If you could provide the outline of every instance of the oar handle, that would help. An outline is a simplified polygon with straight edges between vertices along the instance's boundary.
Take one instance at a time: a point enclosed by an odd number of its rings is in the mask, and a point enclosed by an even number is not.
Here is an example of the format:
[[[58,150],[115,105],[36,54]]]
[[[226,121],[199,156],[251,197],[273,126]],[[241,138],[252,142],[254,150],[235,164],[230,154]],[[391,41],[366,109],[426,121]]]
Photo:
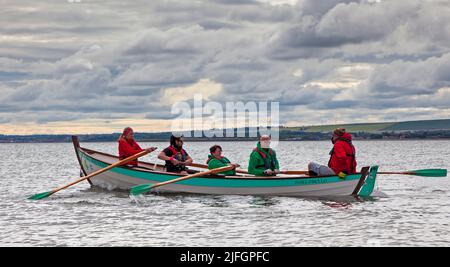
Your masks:
[[[193,162],[190,166],[198,168],[208,169],[208,166],[203,164],[194,163]],[[239,169],[236,169],[236,173],[245,174],[249,174],[248,171],[243,170]]]

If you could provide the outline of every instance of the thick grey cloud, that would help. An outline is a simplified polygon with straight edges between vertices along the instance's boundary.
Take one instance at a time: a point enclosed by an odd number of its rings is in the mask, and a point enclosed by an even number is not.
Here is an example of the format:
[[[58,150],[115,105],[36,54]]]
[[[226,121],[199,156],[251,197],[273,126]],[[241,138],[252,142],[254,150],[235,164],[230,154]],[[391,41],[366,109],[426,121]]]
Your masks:
[[[303,16],[312,16],[318,18],[319,18],[326,14],[335,7],[339,4],[345,4],[355,2],[360,2],[356,0],[337,0],[319,1],[309,0],[305,0],[303,1],[299,1],[297,4],[299,10]]]
[[[410,96],[427,95],[434,95],[440,88],[450,87],[450,52],[438,58],[434,57],[421,61],[408,62],[402,61],[395,61],[391,63],[377,67],[371,74],[367,80],[364,89],[367,95],[380,98],[401,98]]]
[[[449,75],[450,71],[450,5],[445,1],[391,1],[328,1],[302,0],[294,5],[270,5],[268,1],[135,1],[131,3],[120,1],[94,1],[82,0],[80,4],[61,1],[15,1],[3,0],[0,20],[0,111],[3,123],[69,121],[77,118],[112,119],[138,116],[149,118],[169,120],[171,103],[160,102],[169,88],[190,87],[205,78],[222,86],[222,91],[209,97],[216,102],[280,100],[284,123],[290,122],[291,114],[311,114],[311,119],[302,115],[305,125],[317,120],[317,113],[326,116],[340,110],[349,122],[375,117],[385,119],[380,109],[397,109],[400,117],[411,118],[399,108],[417,109],[417,117],[423,118],[427,108],[429,118],[433,118],[450,109]],[[359,109],[352,113],[347,109]]]
[[[449,32],[448,21],[450,14],[450,8],[445,1],[423,1],[419,0],[401,1],[385,0],[377,3],[350,1],[341,1],[329,9],[325,9],[327,13],[314,16],[309,15],[298,17],[292,24],[280,29],[271,41],[269,53],[273,58],[284,59],[318,57],[330,57],[349,58],[356,54],[373,61],[377,58],[390,56],[394,59],[403,56],[417,57],[422,55],[429,56],[435,52],[437,56],[445,50],[444,44],[448,44]]]

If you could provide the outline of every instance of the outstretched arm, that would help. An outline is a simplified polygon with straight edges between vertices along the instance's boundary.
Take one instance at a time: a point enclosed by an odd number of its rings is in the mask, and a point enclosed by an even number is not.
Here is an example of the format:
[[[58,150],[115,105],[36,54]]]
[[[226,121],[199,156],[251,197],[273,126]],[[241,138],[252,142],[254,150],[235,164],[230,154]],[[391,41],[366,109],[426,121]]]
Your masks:
[[[187,156],[187,158],[185,162],[183,164],[187,166],[191,165],[193,163],[193,159],[189,156]]]
[[[172,157],[167,156],[165,152],[166,151],[162,151],[158,156],[159,159],[165,161],[171,161],[173,165],[178,165],[181,163],[178,160]]]
[[[167,156],[163,150],[158,156],[158,159],[165,161],[169,161],[170,159],[171,158]]]

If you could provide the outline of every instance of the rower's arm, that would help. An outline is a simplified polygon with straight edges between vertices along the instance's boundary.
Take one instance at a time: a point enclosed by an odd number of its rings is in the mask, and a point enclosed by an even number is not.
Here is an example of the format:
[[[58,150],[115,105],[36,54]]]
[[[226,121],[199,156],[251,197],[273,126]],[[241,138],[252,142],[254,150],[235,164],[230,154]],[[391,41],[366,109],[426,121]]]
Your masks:
[[[164,151],[163,151],[158,155],[158,159],[165,161],[170,161],[171,158],[166,155]]]
[[[193,163],[193,159],[189,156],[187,156],[187,160],[184,162],[185,163],[183,164],[188,166],[192,164]]]

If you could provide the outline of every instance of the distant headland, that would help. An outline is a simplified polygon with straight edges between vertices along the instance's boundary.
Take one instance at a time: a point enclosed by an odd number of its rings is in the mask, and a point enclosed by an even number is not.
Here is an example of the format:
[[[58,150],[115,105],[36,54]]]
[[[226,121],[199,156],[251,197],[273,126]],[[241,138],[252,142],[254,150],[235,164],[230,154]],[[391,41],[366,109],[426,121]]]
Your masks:
[[[392,140],[415,139],[450,139],[450,119],[444,119],[442,120],[432,120],[393,122],[354,124],[344,124],[313,126],[289,127],[280,127],[279,136],[281,141],[312,141],[329,140],[331,131],[336,128],[341,127],[352,133],[355,140]],[[0,143],[44,143],[71,142],[71,135],[0,135]],[[251,133],[258,130],[257,128],[247,128],[243,129],[234,129],[235,133],[239,131],[244,132],[246,137],[208,137],[203,134],[199,137],[186,139],[190,141],[243,141],[256,140],[256,138],[251,138]],[[119,137],[119,133],[113,133],[111,134],[88,134],[78,135],[81,142],[115,142]],[[149,141],[167,141],[171,134],[170,132],[161,132],[157,133],[136,133],[135,137],[142,142]],[[194,136],[193,130],[191,135]]]

